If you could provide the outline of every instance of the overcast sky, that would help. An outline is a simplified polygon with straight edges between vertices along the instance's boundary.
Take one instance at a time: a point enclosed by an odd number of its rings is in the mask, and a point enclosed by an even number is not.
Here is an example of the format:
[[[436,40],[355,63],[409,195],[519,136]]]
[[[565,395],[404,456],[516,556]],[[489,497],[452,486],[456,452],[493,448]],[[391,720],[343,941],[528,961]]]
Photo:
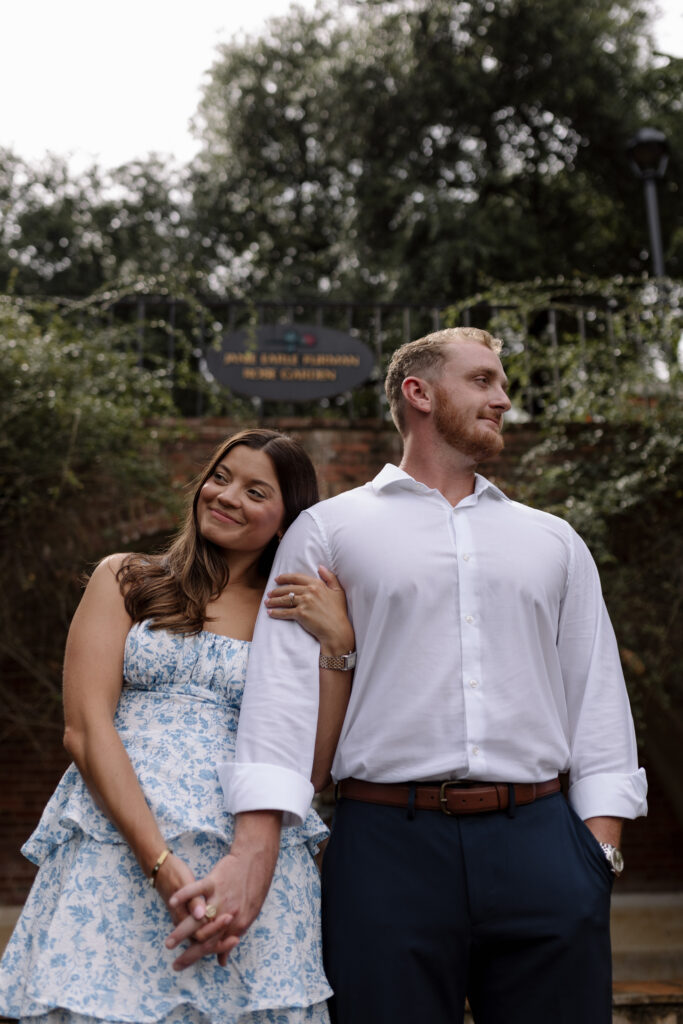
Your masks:
[[[69,156],[75,169],[97,162],[107,168],[155,152],[187,162],[197,148],[187,126],[198,104],[203,75],[213,62],[216,45],[241,32],[257,33],[268,17],[287,12],[291,0],[196,0],[179,6],[164,0],[117,0],[116,5],[87,0],[4,0],[1,23],[0,73],[0,144],[28,161],[37,161],[48,151]],[[658,24],[658,45],[667,52],[683,58],[683,5],[680,0],[658,0],[663,15]],[[313,0],[298,0],[305,6],[313,6]]]

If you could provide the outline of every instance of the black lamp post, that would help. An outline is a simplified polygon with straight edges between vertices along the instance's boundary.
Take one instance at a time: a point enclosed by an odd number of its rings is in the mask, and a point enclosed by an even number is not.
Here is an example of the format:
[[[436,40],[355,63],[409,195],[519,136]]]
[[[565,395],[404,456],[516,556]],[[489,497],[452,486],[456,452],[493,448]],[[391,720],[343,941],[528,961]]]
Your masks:
[[[643,127],[627,143],[626,148],[632,170],[643,182],[652,256],[652,264],[655,277],[663,277],[665,273],[656,183],[664,177],[668,163],[669,149],[667,138],[661,131],[652,127]]]

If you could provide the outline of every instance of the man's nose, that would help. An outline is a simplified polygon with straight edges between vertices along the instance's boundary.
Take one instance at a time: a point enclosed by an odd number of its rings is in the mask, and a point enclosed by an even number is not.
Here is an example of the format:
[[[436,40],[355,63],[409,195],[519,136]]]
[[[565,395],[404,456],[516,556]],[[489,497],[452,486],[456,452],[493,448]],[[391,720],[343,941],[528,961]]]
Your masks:
[[[504,412],[509,410],[511,407],[511,402],[508,394],[502,387],[498,387],[493,398],[493,403],[497,406],[503,409]]]

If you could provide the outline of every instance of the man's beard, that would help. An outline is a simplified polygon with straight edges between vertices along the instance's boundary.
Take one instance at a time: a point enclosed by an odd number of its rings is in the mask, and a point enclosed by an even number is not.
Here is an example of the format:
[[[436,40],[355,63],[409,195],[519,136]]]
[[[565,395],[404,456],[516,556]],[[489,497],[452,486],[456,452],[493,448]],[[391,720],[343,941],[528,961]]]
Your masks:
[[[474,426],[467,416],[456,408],[445,388],[437,382],[434,386],[436,401],[433,415],[433,419],[436,430],[451,447],[478,462],[484,461],[500,453],[504,446],[504,440],[502,434],[487,427],[474,428],[479,421],[474,420]]]

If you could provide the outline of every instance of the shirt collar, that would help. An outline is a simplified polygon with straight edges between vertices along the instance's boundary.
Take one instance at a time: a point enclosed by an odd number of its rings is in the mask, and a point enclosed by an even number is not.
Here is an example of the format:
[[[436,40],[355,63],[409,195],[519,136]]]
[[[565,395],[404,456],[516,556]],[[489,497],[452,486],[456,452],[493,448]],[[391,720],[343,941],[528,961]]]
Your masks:
[[[416,480],[400,468],[392,464],[386,464],[377,476],[372,480],[371,485],[376,493],[392,489],[401,489],[426,494],[435,493],[435,489],[429,487],[423,483]],[[474,494],[463,500],[468,503],[475,503],[486,491],[492,497],[506,501],[510,500],[504,492],[480,474],[476,473]]]

